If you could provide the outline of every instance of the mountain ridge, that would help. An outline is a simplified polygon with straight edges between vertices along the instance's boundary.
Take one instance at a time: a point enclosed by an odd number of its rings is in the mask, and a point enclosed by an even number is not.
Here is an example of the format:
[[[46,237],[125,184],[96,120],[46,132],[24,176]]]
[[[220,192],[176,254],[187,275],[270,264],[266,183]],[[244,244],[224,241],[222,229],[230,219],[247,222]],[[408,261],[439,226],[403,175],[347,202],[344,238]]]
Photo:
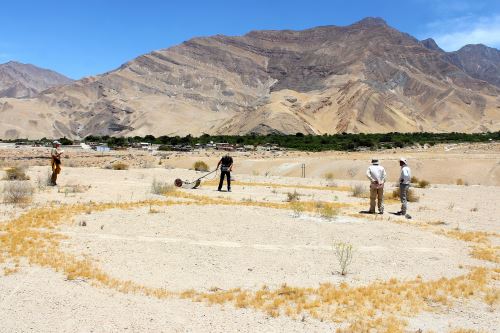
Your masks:
[[[429,45],[391,27],[383,19],[367,18],[348,26],[326,26],[302,30],[272,30],[252,31],[242,36],[215,36],[194,38],[178,45],[144,54],[105,74],[81,79],[67,86],[49,88],[34,98],[21,102],[11,99],[0,99],[0,113],[12,116],[16,112],[26,115],[34,124],[29,128],[20,126],[12,120],[0,127],[0,136],[32,135],[82,137],[90,134],[111,135],[177,135],[269,133],[297,133],[319,134],[343,132],[405,132],[420,131],[443,132],[452,131],[475,132],[499,129],[500,87],[482,71],[475,73],[469,63],[478,59],[463,52],[451,55],[439,49],[429,49]],[[495,52],[487,58],[486,63],[496,63]],[[39,110],[37,116],[27,112],[34,107]]]
[[[27,98],[33,97],[42,91],[55,86],[68,84],[74,81],[57,72],[30,64],[26,64],[15,61],[10,61],[6,63],[0,64],[0,97]]]

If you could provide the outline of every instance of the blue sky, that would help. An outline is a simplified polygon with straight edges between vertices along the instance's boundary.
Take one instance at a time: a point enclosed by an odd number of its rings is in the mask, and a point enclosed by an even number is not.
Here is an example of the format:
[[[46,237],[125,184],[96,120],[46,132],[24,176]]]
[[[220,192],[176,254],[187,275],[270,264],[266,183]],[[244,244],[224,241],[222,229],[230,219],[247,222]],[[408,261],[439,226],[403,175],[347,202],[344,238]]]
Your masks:
[[[482,43],[492,47],[500,48],[500,0],[391,0],[383,1],[369,0],[361,1],[309,0],[305,1],[289,0],[206,1],[112,0],[49,0],[41,1],[18,0],[14,1],[3,1],[0,5],[0,63],[15,60],[55,70],[75,79],[108,71],[137,56],[154,50],[169,47],[196,36],[206,36],[215,34],[240,35],[252,30],[267,29],[302,29],[322,25],[347,25],[368,16],[382,17],[392,26],[421,39],[433,36],[441,47],[449,51],[455,50],[468,43]]]

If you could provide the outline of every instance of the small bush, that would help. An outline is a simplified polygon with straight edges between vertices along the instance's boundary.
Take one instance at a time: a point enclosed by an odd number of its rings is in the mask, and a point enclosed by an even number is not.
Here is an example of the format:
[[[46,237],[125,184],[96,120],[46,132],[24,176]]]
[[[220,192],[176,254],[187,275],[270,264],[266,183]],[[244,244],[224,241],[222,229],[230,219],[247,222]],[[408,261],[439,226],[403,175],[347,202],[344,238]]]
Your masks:
[[[39,175],[38,174],[36,183],[38,190],[42,191],[46,189],[46,187],[51,185],[51,171],[48,171],[45,178]]]
[[[288,192],[287,195],[287,202],[292,202],[299,201],[300,199],[300,195],[295,189],[294,192]]]
[[[419,200],[419,198],[416,194],[413,189],[410,188],[408,191],[407,198],[408,202],[418,202]],[[392,193],[392,198],[397,199],[401,198],[400,197],[400,189],[398,186]]]
[[[123,162],[117,162],[113,164],[112,167],[113,170],[127,170],[129,169],[129,165]]]
[[[196,161],[194,164],[194,170],[198,171],[202,171],[205,172],[209,171],[209,167],[208,166],[205,162],[201,161]]]
[[[26,175],[25,170],[25,168],[17,166],[13,167],[11,167],[6,170],[6,174],[4,178],[4,180],[14,181],[18,181],[29,180],[30,178]]]
[[[293,217],[295,217],[297,218],[301,216],[305,209],[304,208],[300,203],[296,201],[292,201],[291,203],[290,201],[290,208],[291,208],[293,213]]]
[[[329,221],[334,219],[338,214],[338,213],[337,209],[336,209],[330,205],[323,205],[318,211],[320,216],[324,219],[329,220]]]
[[[349,243],[340,242],[336,242],[334,245],[335,254],[339,263],[341,275],[346,275],[348,266],[351,264],[353,256],[353,246]]]
[[[463,186],[464,184],[464,183],[463,179],[460,178],[456,180],[456,185]]]
[[[366,186],[361,184],[358,184],[353,187],[351,187],[351,190],[352,196],[360,198],[365,197],[368,195],[368,190]]]
[[[422,188],[426,188],[430,186],[430,182],[425,180],[419,180],[418,183],[418,187]]]
[[[410,182],[414,184],[415,184],[419,183],[419,179],[417,177],[413,176],[412,175]]]
[[[334,174],[332,172],[328,172],[324,174],[324,176],[325,180],[329,181],[333,181],[334,179]]]
[[[32,201],[34,190],[33,186],[29,182],[23,181],[11,181],[13,182],[6,183],[3,189],[4,202],[7,203],[19,204],[22,203],[28,203]]]
[[[58,193],[64,193],[65,195],[77,193],[83,193],[89,190],[90,188],[90,186],[76,184],[74,185],[66,185],[58,188]]]
[[[172,192],[176,189],[175,188],[173,185],[158,181],[155,179],[154,179],[151,185],[151,193],[155,194],[162,195]]]

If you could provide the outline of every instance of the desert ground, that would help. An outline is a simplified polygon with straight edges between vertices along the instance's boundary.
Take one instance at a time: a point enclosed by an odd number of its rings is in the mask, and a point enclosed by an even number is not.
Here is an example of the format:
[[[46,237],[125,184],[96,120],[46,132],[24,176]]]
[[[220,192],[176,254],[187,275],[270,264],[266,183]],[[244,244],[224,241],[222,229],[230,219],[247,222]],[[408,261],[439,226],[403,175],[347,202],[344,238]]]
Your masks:
[[[192,170],[193,162],[203,160],[213,169],[222,153],[201,151],[192,153],[123,151],[104,153],[67,149],[57,187],[46,186],[48,172],[47,148],[14,148],[8,145],[0,147],[0,164],[4,174],[13,165],[25,169],[34,193],[25,201],[9,203],[7,190],[18,181],[0,180],[4,200],[0,206],[0,332],[500,332],[499,306],[500,302],[500,143],[485,144],[442,145],[373,152],[328,152],[316,153],[290,152],[234,153],[233,192],[216,192],[217,178],[211,175],[205,178],[199,188],[192,190],[173,188],[174,179],[193,180],[205,174]],[[415,177],[430,182],[428,186],[411,188],[419,201],[409,202],[410,219],[394,215],[401,205],[391,196],[399,175],[397,159],[406,156]],[[368,208],[366,170],[372,157],[378,157],[387,170],[385,215],[364,214]],[[338,250],[352,247],[352,261],[342,275]],[[114,170],[117,162],[129,165],[127,170]],[[306,164],[306,178],[300,177],[302,164]]]

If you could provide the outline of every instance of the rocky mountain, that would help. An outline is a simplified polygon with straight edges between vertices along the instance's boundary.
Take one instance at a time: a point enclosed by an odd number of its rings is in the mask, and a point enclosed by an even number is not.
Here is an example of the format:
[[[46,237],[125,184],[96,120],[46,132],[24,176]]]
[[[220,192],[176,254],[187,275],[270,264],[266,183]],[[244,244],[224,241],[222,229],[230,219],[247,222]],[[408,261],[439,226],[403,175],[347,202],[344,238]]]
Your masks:
[[[500,50],[494,49],[481,44],[475,45],[467,45],[458,50],[449,54],[450,61],[458,67],[465,71],[469,75],[474,78],[486,81],[499,87],[500,87]]]
[[[24,64],[17,62],[11,61],[0,65],[0,97],[26,98],[33,97],[42,91],[52,87],[71,83],[72,80],[60,74],[53,71],[37,67],[30,64]]]
[[[366,132],[453,131],[474,132],[500,129],[500,89],[492,78],[468,65],[475,59],[482,67],[483,61],[458,50],[459,57],[445,52],[430,41],[422,42],[389,26],[380,18],[368,18],[348,26],[326,26],[300,31],[253,31],[241,37],[217,36],[193,39],[173,47],[152,52],[137,58],[108,73],[83,79],[66,86],[50,88],[32,99],[0,99],[0,137],[31,136],[52,136],[83,137],[90,134],[129,135],[178,135],[268,133],[303,133],[318,134],[344,132]]]

